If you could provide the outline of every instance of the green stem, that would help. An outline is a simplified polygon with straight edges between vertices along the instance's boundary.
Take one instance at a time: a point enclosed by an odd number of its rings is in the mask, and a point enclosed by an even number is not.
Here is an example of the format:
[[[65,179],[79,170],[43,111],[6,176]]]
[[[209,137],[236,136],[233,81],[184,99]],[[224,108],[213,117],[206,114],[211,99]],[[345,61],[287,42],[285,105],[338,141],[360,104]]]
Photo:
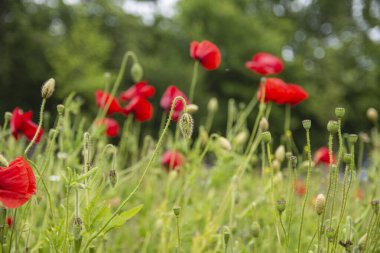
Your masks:
[[[33,138],[27,147],[24,152],[24,157],[26,157],[29,150],[32,147],[36,140],[41,130],[43,122],[43,114],[45,105],[47,100],[44,98],[42,101],[42,103],[40,109],[40,113],[39,124],[34,136],[33,137]]]
[[[180,219],[179,215],[176,215],[176,220],[177,236],[177,251],[178,253],[181,252],[181,241],[180,226]]]
[[[194,64],[192,77],[189,93],[189,101],[192,102],[193,102],[194,95],[196,84],[198,71],[199,61],[195,61]]]

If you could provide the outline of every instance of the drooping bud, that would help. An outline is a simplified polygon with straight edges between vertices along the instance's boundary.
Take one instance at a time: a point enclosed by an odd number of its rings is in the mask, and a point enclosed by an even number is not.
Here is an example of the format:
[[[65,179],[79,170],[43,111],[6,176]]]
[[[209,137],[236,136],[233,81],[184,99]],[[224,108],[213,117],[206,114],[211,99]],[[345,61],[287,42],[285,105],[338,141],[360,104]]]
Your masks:
[[[330,120],[327,125],[327,129],[329,133],[334,134],[338,131],[339,127],[339,125],[337,121],[331,120]]]
[[[372,209],[376,215],[377,213],[378,215],[379,209],[379,200],[372,200],[371,203]]]
[[[315,210],[318,215],[321,215],[323,212],[325,208],[326,200],[324,195],[323,194],[319,194],[316,198],[315,203]]]
[[[231,144],[228,140],[228,139],[225,138],[220,136],[218,139],[218,142],[221,147],[227,151],[230,151],[232,148]]]
[[[304,129],[307,130],[311,128],[311,120],[303,120],[302,123]]]
[[[215,98],[211,98],[208,103],[208,106],[207,107],[209,112],[211,113],[215,113],[218,109],[218,100]]]
[[[278,200],[277,200],[276,204],[276,208],[280,215],[282,214],[286,207],[286,203],[285,199],[280,199]]]
[[[5,120],[9,121],[12,117],[12,113],[10,112],[5,112],[4,119],[5,117]]]
[[[348,141],[350,145],[354,145],[357,141],[358,139],[358,135],[354,134],[349,134],[348,139]]]
[[[179,206],[174,206],[173,208],[173,212],[177,218],[180,214],[181,212],[181,207]]]
[[[64,112],[65,106],[61,104],[57,105],[57,110],[58,114],[62,116]]]
[[[42,98],[47,99],[52,96],[53,92],[54,94],[55,84],[55,80],[52,78],[51,78],[45,82],[42,87],[41,92]]]
[[[189,139],[191,138],[193,131],[193,120],[192,115],[186,112],[181,115],[178,125],[179,123],[179,127],[184,138]]]
[[[186,109],[188,113],[192,114],[196,113],[199,109],[198,105],[194,104],[190,104],[188,105],[187,105]]]
[[[258,222],[253,222],[251,226],[252,234],[254,238],[255,238],[259,237],[260,231],[260,226]]]
[[[228,244],[230,238],[231,232],[229,228],[230,227],[224,226],[223,229],[223,237],[225,245],[229,245]]]
[[[264,117],[260,120],[259,126],[262,131],[263,132],[267,131],[269,128],[269,124],[268,120]]]
[[[266,131],[261,134],[262,140],[266,143],[270,143],[271,141],[271,133],[268,131]]]
[[[79,217],[75,217],[73,218],[72,227],[72,231],[73,235],[76,240],[80,239],[83,226],[83,222],[81,218]]]
[[[9,163],[5,157],[1,154],[0,155],[0,165],[5,166],[3,167],[8,167],[9,165]]]
[[[118,179],[117,173],[115,169],[111,169],[109,172],[108,179],[109,177],[109,181],[112,187],[115,187],[116,183],[117,183]]]
[[[378,118],[378,112],[374,107],[373,109],[372,107],[368,109],[367,112],[367,117],[369,120],[370,121],[375,124],[377,122]]]
[[[284,161],[286,152],[285,151],[285,147],[282,145],[281,145],[276,149],[275,153],[275,157],[278,161],[282,162]]]
[[[143,69],[141,65],[137,62],[134,62],[131,69],[131,75],[133,79],[134,82],[140,82],[142,80],[143,74]]]
[[[350,154],[345,154],[343,159],[345,164],[349,165],[351,163],[352,155]]]
[[[338,119],[342,119],[344,117],[345,113],[345,108],[337,107],[339,108],[335,108],[335,114]]]
[[[326,237],[328,238],[329,242],[332,242],[333,241],[335,236],[335,232],[334,228],[330,227],[326,229]]]

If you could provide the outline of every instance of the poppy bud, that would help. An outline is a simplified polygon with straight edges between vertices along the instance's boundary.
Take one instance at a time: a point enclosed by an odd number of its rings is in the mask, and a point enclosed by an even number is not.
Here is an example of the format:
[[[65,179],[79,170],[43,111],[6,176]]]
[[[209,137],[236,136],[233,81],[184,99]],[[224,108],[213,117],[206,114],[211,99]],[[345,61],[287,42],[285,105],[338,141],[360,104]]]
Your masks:
[[[208,103],[208,106],[207,107],[209,112],[211,113],[215,113],[218,109],[218,101],[217,99],[213,97],[213,98],[210,99]]]
[[[280,163],[277,159],[273,160],[272,165],[272,167],[274,172],[278,172],[279,171],[281,167]]]
[[[0,165],[5,166],[3,167],[8,167],[9,165],[9,163],[5,157],[1,154],[0,155]]]
[[[280,199],[278,200],[277,200],[276,204],[276,208],[280,215],[282,214],[286,207],[286,203],[285,199]]]
[[[377,122],[378,118],[378,112],[374,107],[373,109],[372,107],[368,109],[367,112],[367,117],[371,122],[375,124]]]
[[[303,119],[302,124],[305,130],[307,130],[311,128],[311,120],[304,120]]]
[[[326,229],[326,235],[329,241],[332,242],[334,238],[335,234],[335,232],[334,228],[330,227]]]
[[[315,203],[315,210],[318,215],[321,215],[323,212],[325,208],[325,206],[326,200],[324,195],[323,194],[319,194],[316,198]]]
[[[227,151],[230,151],[232,148],[231,143],[228,141],[229,140],[225,138],[220,136],[218,139],[219,145],[224,149]]]
[[[338,131],[339,126],[337,121],[330,120],[327,125],[327,129],[329,133],[334,134]]]
[[[295,156],[290,156],[290,160],[293,168],[294,170],[297,166],[297,157]]]
[[[372,208],[375,214],[378,214],[379,210],[379,200],[372,200],[371,203]]]
[[[75,217],[73,220],[72,228],[72,232],[74,237],[76,240],[80,239],[81,235],[82,228],[83,226],[83,222],[81,218],[79,217]]]
[[[255,238],[259,237],[260,231],[260,226],[258,222],[253,222],[251,226],[252,234],[254,238]]]
[[[345,164],[347,164],[347,165],[351,163],[352,155],[350,154],[345,154],[343,159]]]
[[[199,109],[198,105],[194,104],[189,104],[188,106],[187,104],[186,111],[191,114],[192,114],[196,113]]]
[[[281,145],[276,149],[275,153],[275,157],[278,161],[283,162],[285,158],[285,147],[282,145]]]
[[[117,182],[118,178],[116,170],[112,169],[109,172],[108,179],[109,177],[109,181],[112,187],[116,187],[115,186]]]
[[[193,119],[191,115],[188,113],[186,112],[182,114],[179,121],[179,126],[182,134],[184,138],[189,139],[190,139],[193,131]]]
[[[57,106],[57,111],[59,115],[63,115],[65,107],[63,106],[65,105],[60,104],[58,105]]]
[[[224,226],[223,229],[223,237],[225,245],[229,245],[228,244],[230,237],[231,233],[230,229],[226,226]]]
[[[264,132],[268,130],[269,128],[269,123],[268,121],[264,116],[260,121],[259,125],[260,129]]]
[[[354,134],[350,134],[348,137],[348,140],[349,144],[353,145],[357,142],[358,138],[358,135]]]
[[[134,62],[131,69],[131,75],[135,83],[136,82],[140,82],[143,76],[143,69],[141,65],[137,62]]]
[[[359,251],[361,252],[366,249],[365,248],[365,247],[367,239],[367,233],[365,234],[359,239],[358,244]]]
[[[337,107],[339,108],[335,108],[335,114],[338,119],[342,119],[344,117],[345,113],[345,108]]]
[[[369,143],[370,140],[368,134],[363,132],[360,132],[359,134],[359,138],[362,142],[367,143]]]
[[[12,117],[12,113],[10,112],[5,112],[4,119],[5,117],[5,120],[9,121]]]
[[[173,211],[176,217],[178,217],[180,215],[181,211],[181,207],[177,206],[174,206],[173,209]]]
[[[266,131],[261,134],[262,138],[262,140],[266,143],[270,143],[271,141],[271,133],[268,131]]]
[[[55,80],[52,78],[51,78],[45,82],[42,87],[41,92],[42,98],[47,99],[52,96],[53,92],[54,94],[55,84]]]
[[[248,137],[248,133],[245,131],[241,131],[241,132],[237,134],[234,140],[237,145],[243,145],[246,141]]]

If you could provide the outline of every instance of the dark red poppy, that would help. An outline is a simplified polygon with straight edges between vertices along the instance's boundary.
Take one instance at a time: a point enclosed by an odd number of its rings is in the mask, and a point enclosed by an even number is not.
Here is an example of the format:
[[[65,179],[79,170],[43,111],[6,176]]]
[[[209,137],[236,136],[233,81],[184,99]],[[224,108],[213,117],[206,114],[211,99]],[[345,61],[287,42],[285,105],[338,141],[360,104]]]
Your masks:
[[[300,103],[305,100],[309,97],[308,93],[300,86],[295,84],[288,84],[286,88],[286,103],[291,105],[294,106]]]
[[[107,115],[110,115],[116,113],[121,113],[122,111],[122,109],[119,103],[116,98],[115,98],[108,93],[101,90],[97,90],[95,94],[96,102],[98,107],[103,109],[109,102],[110,100],[110,104],[109,107],[107,111]]]
[[[148,121],[148,120],[152,119],[153,113],[153,107],[151,103],[143,97],[137,96],[132,99],[124,109],[124,113],[128,115],[128,114],[133,113],[133,114],[137,121],[142,122]]]
[[[117,121],[111,118],[106,118],[102,119],[99,119],[97,122],[98,125],[104,125],[105,127],[105,132],[108,137],[112,138],[116,137],[119,133],[119,125]]]
[[[251,61],[247,61],[245,65],[246,67],[247,68],[261,75],[263,75],[278,74],[282,72],[284,67],[283,63],[280,58],[277,57],[268,53],[263,52],[259,52],[261,53],[258,53],[253,56]]]
[[[166,151],[162,156],[161,160],[161,164],[165,166],[168,171],[171,167],[172,170],[177,170],[184,165],[184,158],[182,154],[177,151],[173,150],[168,150],[170,151]]]
[[[10,208],[16,208],[21,206],[29,200],[36,191],[36,183],[34,173],[31,167],[27,161],[23,157],[19,157],[10,163],[8,167],[0,167],[0,200],[5,207]]]
[[[120,96],[120,100],[123,101],[127,101],[131,100],[135,97],[139,96],[145,98],[152,98],[155,92],[155,88],[147,83],[146,81],[142,81],[135,84],[126,91],[121,93]]]
[[[190,46],[190,55],[193,59],[198,60],[203,67],[207,70],[213,70],[217,69],[220,65],[221,61],[221,54],[219,49],[216,45],[211,42],[207,40],[205,40],[201,42],[193,41]]]
[[[261,97],[265,87],[265,102],[271,101],[276,103],[281,104],[285,103],[286,99],[286,90],[287,86],[285,82],[282,80],[278,78],[266,78],[264,83],[261,83],[260,87],[261,87],[257,95],[259,100],[261,101],[262,97]]]
[[[184,98],[187,104],[188,104],[188,99],[183,92],[173,85],[170,85],[166,90],[163,95],[160,101],[160,106],[168,112],[170,112],[172,104],[175,98],[175,97],[180,96]],[[178,100],[177,101],[174,107],[174,111],[173,113],[172,120],[177,121],[184,107],[182,101]]]
[[[12,133],[13,136],[17,139],[18,139],[18,134],[21,133],[26,136],[30,142],[33,138],[38,128],[38,125],[32,121],[32,117],[33,115],[32,111],[30,111],[23,113],[23,112],[20,108],[16,107],[12,112],[12,116],[10,122],[10,126]],[[35,142],[38,143],[43,133],[43,129],[41,129],[37,137]]]
[[[328,165],[330,164],[329,149],[326,147],[321,147],[314,153],[314,157],[313,160],[316,165],[325,164],[323,165]],[[333,153],[332,158],[332,163],[334,164],[336,161],[335,155]]]
[[[12,216],[7,216],[6,221],[6,223],[10,229],[11,228],[13,227],[14,220]]]

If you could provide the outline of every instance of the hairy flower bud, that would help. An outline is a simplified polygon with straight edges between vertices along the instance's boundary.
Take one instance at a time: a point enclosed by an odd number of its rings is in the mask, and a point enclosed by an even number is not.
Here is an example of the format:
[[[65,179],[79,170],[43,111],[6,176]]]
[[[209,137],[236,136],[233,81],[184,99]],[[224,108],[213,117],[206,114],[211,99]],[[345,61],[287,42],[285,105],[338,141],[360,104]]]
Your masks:
[[[143,69],[141,65],[137,62],[134,62],[131,69],[131,75],[135,83],[136,82],[140,82],[142,80],[143,74]]]
[[[189,113],[192,114],[196,113],[199,109],[198,105],[194,104],[189,104],[188,106],[187,104],[186,111],[187,112]]]
[[[228,140],[228,139],[225,138],[220,136],[218,139],[218,142],[221,147],[227,151],[230,151],[232,148],[231,144]]]
[[[330,120],[327,125],[327,129],[329,133],[334,134],[338,131],[339,127],[339,125],[337,121]]]
[[[182,114],[178,123],[182,134],[184,138],[189,139],[191,138],[193,131],[193,120],[192,115],[186,112]]]
[[[269,128],[269,124],[268,120],[264,117],[260,120],[259,126],[262,131],[263,132],[267,131]]]
[[[234,140],[234,144],[235,143],[238,145],[242,145],[246,142],[248,138],[248,134],[247,131],[241,131],[241,132],[237,134]]]
[[[276,204],[276,208],[280,215],[282,214],[286,207],[286,203],[285,199],[280,199],[278,200],[277,200]]]
[[[41,92],[42,98],[47,99],[52,96],[53,92],[54,94],[55,84],[55,80],[52,78],[51,78],[45,82],[42,87]]]
[[[335,108],[335,114],[338,119],[342,119],[344,117],[345,113],[345,108],[337,107],[339,108]]]
[[[208,106],[207,107],[209,112],[211,113],[215,113],[218,109],[218,100],[215,98],[211,98],[208,103]]]
[[[174,215],[178,217],[180,215],[181,211],[181,207],[179,206],[174,206],[173,209],[173,213],[176,214]]]
[[[378,112],[374,107],[373,109],[372,107],[368,109],[366,115],[367,113],[367,117],[369,120],[370,121],[375,124],[377,122],[378,118]]]
[[[117,173],[115,169],[111,169],[109,172],[108,176],[109,180],[110,183],[112,187],[115,187],[116,184],[118,179]]]
[[[318,215],[321,215],[323,212],[325,208],[326,200],[324,195],[323,194],[319,194],[316,199],[315,202],[315,210]]]
[[[275,157],[279,162],[283,162],[284,161],[286,152],[285,151],[285,147],[282,145],[281,145],[276,149],[275,153]]]
[[[261,134],[262,140],[266,143],[270,143],[271,141],[271,133],[268,131],[266,131]]]
[[[304,129],[307,130],[311,128],[311,120],[303,120],[302,123]]]
[[[65,106],[61,104],[57,105],[57,110],[58,114],[62,116],[64,112]]]

